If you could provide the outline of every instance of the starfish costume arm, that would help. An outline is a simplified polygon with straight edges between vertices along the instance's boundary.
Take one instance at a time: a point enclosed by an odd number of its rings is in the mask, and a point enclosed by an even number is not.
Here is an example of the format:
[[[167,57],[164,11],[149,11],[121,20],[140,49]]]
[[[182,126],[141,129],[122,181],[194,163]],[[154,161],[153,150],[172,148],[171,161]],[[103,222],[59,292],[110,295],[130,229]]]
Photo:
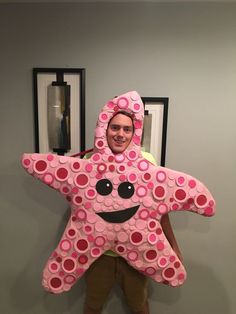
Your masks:
[[[161,225],[161,218],[170,212],[184,210],[211,217],[215,211],[215,202],[212,196],[205,186],[198,180],[186,174],[162,167],[155,166],[142,157],[140,147],[144,114],[144,109],[140,96],[135,92],[129,92],[106,103],[99,116],[95,133],[95,150],[92,156],[86,160],[50,154],[23,154],[22,163],[27,172],[59,192],[67,199],[71,208],[71,216],[67,226],[57,247],[51,255],[45,267],[43,274],[43,287],[54,294],[69,290],[94,261],[105,251],[110,249],[123,257],[133,267],[158,282],[162,282],[174,287],[183,284],[186,278],[186,272],[183,265],[168,241]],[[106,132],[109,120],[117,113],[124,110],[133,114],[134,135],[128,148],[121,154],[114,155],[108,146],[106,138]]]

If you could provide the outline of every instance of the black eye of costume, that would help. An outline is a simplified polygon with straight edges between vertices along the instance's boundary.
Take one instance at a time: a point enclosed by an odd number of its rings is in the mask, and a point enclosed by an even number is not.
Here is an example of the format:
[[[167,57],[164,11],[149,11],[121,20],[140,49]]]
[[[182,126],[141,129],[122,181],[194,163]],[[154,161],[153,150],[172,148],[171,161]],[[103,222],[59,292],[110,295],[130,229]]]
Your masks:
[[[112,183],[107,179],[102,179],[97,182],[96,187],[97,192],[101,195],[107,195],[111,193],[113,188],[112,185]]]
[[[120,184],[118,188],[118,192],[119,196],[125,199],[131,198],[134,193],[134,187],[132,183],[128,182],[124,182]]]

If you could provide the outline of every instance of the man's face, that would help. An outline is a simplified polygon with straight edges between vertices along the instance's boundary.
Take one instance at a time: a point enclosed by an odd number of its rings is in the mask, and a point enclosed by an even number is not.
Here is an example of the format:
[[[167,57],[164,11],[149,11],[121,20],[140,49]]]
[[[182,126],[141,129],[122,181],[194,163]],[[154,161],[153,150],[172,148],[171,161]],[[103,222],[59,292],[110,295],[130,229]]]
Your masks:
[[[107,141],[110,148],[114,154],[121,153],[127,148],[130,143],[131,140],[133,135],[133,123],[131,118],[121,113],[119,113],[113,117],[110,122],[107,131]]]

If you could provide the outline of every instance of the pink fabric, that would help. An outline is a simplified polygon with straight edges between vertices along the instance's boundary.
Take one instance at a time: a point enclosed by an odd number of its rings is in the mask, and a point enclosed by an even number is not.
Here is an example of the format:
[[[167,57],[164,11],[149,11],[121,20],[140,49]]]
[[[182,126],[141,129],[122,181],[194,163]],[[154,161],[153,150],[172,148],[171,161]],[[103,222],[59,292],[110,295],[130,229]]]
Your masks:
[[[26,171],[43,182],[61,193],[69,202],[71,209],[71,216],[59,244],[48,260],[43,273],[43,287],[54,294],[69,290],[95,260],[107,250],[112,250],[120,255],[125,259],[136,269],[158,282],[162,282],[174,287],[183,284],[186,278],[186,271],[164,235],[160,222],[161,216],[171,211],[185,210],[211,217],[215,211],[215,202],[212,196],[205,186],[196,179],[186,174],[162,167],[155,166],[142,157],[140,147],[144,113],[143,105],[140,97],[137,92],[130,92],[113,99],[104,106],[99,116],[95,133],[95,153],[87,160],[49,154],[23,154],[22,164]],[[125,110],[132,113],[135,127],[134,136],[127,150],[121,154],[114,155],[107,144],[106,133],[108,123],[112,116],[120,110]]]

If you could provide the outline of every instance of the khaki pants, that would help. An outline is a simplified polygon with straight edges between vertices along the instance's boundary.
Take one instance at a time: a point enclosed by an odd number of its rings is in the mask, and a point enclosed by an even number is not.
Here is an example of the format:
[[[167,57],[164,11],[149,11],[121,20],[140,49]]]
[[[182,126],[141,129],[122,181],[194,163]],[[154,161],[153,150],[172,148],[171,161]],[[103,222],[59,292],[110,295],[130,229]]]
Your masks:
[[[87,286],[86,290],[85,307],[84,314],[97,314],[101,313],[104,304],[115,282],[118,282],[122,289],[128,305],[132,312],[132,313],[143,314],[149,314],[147,299],[147,285],[148,281],[147,277],[143,275],[130,266],[122,257],[114,257],[106,255],[102,255],[99,259],[94,262],[86,272],[85,277]]]

